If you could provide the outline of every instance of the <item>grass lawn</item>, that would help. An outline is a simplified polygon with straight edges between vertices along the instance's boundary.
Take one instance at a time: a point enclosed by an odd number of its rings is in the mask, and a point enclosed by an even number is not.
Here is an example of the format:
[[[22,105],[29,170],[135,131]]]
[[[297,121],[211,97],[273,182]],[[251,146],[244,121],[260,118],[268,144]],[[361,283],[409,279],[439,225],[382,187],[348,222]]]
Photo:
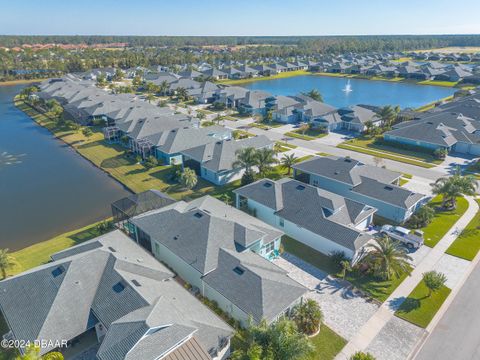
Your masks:
[[[399,184],[401,186],[402,186],[406,184],[406,182],[407,184],[409,180],[402,177],[401,179],[400,177]]]
[[[395,313],[396,316],[410,322],[423,328],[427,327],[434,316],[450,293],[451,291],[448,287],[444,286],[437,292],[428,297],[428,290],[422,281],[421,281],[402,304],[399,309]]]
[[[455,240],[447,250],[446,253],[455,256],[468,260],[473,260],[477,254],[480,249],[480,210],[462,232],[459,237]]]
[[[153,188],[164,192],[176,199],[189,199],[199,197],[207,194],[218,197],[225,192],[231,192],[232,183],[224,186],[216,186],[200,178],[195,188],[191,190],[184,189],[178,184],[170,180],[173,169],[171,166],[159,166],[149,169],[138,163],[133,158],[129,158],[124,155],[126,149],[117,144],[110,144],[103,139],[103,134],[99,128],[92,128],[94,134],[88,138],[83,135],[81,131],[77,132],[58,127],[54,121],[20,101],[16,101],[17,107],[31,117],[38,123],[45,127],[61,140],[70,145],[84,157],[108,173],[131,190],[137,193]],[[245,136],[253,134],[239,130]]]
[[[354,146],[344,143],[340,144],[336,146],[343,149],[357,152],[370,155],[395,161],[413,165],[425,168],[432,168],[436,166],[434,165],[420,161],[413,160],[405,157],[396,156],[382,151],[376,151],[365,148]]]
[[[423,85],[430,85],[446,87],[455,87],[458,83],[459,82],[445,81],[429,80],[426,80],[418,82],[418,84]]]
[[[407,275],[387,281],[380,280],[372,276],[358,273],[354,271],[347,274],[345,279],[351,283],[356,287],[369,294],[373,298],[381,302],[385,301],[392,292],[394,291]],[[283,247],[285,251],[307,262],[325,272],[332,275],[336,276],[340,270],[336,264],[332,263],[330,257],[311,248],[285,235],[282,239]]]
[[[304,133],[306,134],[302,134],[301,130],[297,129],[298,130],[291,131],[284,134],[286,136],[297,138],[304,140],[309,141],[321,138],[327,135],[327,133],[317,130],[313,129],[309,129]]]
[[[396,156],[403,157],[416,161],[426,162],[429,163],[439,164],[443,161],[436,158],[431,154],[427,152],[422,151],[422,149],[405,149],[388,143],[384,141],[382,137],[367,137],[363,136],[358,138],[348,140],[342,144],[346,144],[355,146]]]
[[[12,276],[35,267],[49,262],[52,254],[91,239],[102,234],[95,228],[98,222],[88,226],[68,232],[50,239],[11,253],[14,265],[7,271],[8,275]]]
[[[304,358],[304,360],[330,360],[335,358],[335,357],[343,348],[346,345],[347,341],[337,334],[332,330],[325,325],[322,325],[319,334],[311,338],[310,339],[315,349],[314,353]]]
[[[331,154],[323,152],[317,152],[316,155],[320,156],[324,156],[324,157],[328,156],[332,156]]]
[[[431,223],[425,227],[421,229],[424,233],[425,245],[433,247],[439,242],[465,212],[468,207],[468,203],[466,199],[462,197],[457,199],[457,206],[455,210],[445,211],[441,209],[442,198],[441,196],[437,196],[431,200],[430,204],[436,211],[435,217]]]
[[[235,139],[239,139],[244,138],[254,137],[255,135],[249,132],[244,130],[237,129],[233,131],[233,136]]]
[[[258,81],[271,80],[275,79],[292,77],[302,75],[311,75],[311,73],[305,70],[297,70],[299,71],[283,72],[275,75],[262,77],[255,77],[248,79],[242,79],[234,80],[230,79],[226,80],[221,80],[217,81],[217,83],[222,84],[233,85],[244,84]]]

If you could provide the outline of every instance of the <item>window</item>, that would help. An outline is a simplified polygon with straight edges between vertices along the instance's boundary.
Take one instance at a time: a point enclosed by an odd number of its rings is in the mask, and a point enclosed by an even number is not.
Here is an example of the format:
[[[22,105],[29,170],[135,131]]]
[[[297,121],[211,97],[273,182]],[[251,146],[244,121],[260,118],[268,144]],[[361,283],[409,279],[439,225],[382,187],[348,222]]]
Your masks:
[[[279,226],[284,227],[284,219],[283,218],[279,218]]]
[[[156,254],[159,254],[160,252],[160,248],[158,243],[154,242],[154,250]]]
[[[271,241],[273,242],[268,243],[270,244],[265,245],[264,250],[265,248],[265,253],[268,254],[274,250],[275,248],[275,242]]]

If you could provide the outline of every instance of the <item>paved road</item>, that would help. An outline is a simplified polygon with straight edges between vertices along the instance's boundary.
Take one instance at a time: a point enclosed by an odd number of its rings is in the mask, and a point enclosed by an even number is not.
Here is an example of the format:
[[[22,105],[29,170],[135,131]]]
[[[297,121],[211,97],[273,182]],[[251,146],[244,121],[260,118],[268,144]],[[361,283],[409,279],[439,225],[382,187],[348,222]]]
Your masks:
[[[373,158],[373,156],[335,147],[330,144],[323,143],[321,139],[310,141],[304,141],[304,140],[292,138],[287,142],[312,151],[313,152],[322,152],[337,156],[349,156],[370,165],[375,165]],[[383,159],[383,163],[387,168],[392,170],[411,174],[423,179],[422,181],[428,184],[447,174],[452,169],[440,167],[429,169],[407,164],[385,159]],[[274,128],[268,131],[253,127],[248,129],[249,132],[258,135],[265,135],[273,141],[285,139],[285,135],[282,133],[282,129]],[[226,121],[224,123],[227,127],[234,128],[242,128],[248,125],[250,121],[242,119],[236,122]]]
[[[463,286],[442,318],[416,357],[415,360],[449,360],[453,359],[458,360],[469,360],[480,359],[480,329],[479,331],[480,317],[479,303],[480,299],[480,264],[478,264]]]

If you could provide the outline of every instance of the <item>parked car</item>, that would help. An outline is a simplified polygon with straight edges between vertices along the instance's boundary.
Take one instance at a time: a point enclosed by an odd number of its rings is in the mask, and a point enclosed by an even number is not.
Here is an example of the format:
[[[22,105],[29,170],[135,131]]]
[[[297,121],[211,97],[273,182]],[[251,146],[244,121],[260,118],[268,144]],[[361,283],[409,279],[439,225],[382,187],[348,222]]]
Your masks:
[[[419,230],[415,230],[413,233],[408,229],[399,226],[385,225],[381,227],[380,233],[388,236],[393,239],[397,240],[403,243],[410,248],[417,248],[421,247],[424,243],[423,232]]]

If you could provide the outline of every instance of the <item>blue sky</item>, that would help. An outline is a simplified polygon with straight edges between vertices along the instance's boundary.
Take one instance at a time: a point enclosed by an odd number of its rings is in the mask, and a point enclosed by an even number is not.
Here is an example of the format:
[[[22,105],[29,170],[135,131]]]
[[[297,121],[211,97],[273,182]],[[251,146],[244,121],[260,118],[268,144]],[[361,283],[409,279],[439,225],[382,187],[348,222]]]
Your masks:
[[[159,35],[339,35],[388,34],[444,34],[461,33],[465,34],[480,33],[480,0],[474,0],[319,0],[193,0],[95,0],[0,0],[1,17],[0,34],[42,34]]]

